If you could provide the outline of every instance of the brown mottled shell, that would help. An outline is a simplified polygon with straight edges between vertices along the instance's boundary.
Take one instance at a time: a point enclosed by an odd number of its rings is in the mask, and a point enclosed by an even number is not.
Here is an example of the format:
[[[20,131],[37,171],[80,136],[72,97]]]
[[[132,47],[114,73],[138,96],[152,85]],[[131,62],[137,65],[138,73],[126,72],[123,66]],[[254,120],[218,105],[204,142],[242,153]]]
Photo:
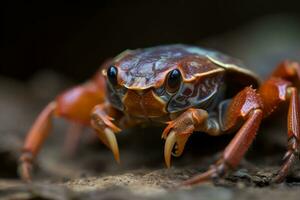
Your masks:
[[[133,50],[126,50],[115,58],[114,59],[112,64],[118,68],[118,83],[130,89],[140,90],[152,87],[157,88],[161,86],[164,83],[166,75],[172,70],[176,68],[181,71],[184,82],[190,82],[198,77],[202,77],[208,74],[224,71],[230,84],[236,83],[241,87],[248,85],[252,85],[254,88],[258,86],[259,82],[259,78],[252,72],[242,67],[243,65],[235,59],[221,53],[193,46],[183,45],[167,45],[163,46],[160,46],[149,48]]]

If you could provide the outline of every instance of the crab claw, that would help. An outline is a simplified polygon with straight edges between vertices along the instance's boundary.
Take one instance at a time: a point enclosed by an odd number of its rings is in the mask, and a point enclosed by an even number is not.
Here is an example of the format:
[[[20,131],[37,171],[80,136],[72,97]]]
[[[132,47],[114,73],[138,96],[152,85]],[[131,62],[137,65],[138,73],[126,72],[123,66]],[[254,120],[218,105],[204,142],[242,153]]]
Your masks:
[[[102,127],[98,126],[98,124],[94,122],[96,121],[91,121],[92,126],[97,130],[96,132],[99,138],[113,153],[115,159],[117,163],[121,163],[120,162],[119,150],[117,140],[115,134],[115,133],[112,128],[108,127],[103,130]]]
[[[175,130],[174,132],[173,129],[168,135],[166,139],[164,150],[164,154],[166,166],[169,168],[171,165],[171,156],[179,157],[183,152],[185,145],[190,135],[191,134],[177,134]],[[175,152],[173,152],[174,146],[175,148]]]
[[[93,109],[91,117],[91,124],[94,129],[95,129],[97,134],[99,138],[113,153],[115,159],[117,163],[121,163],[120,162],[119,150],[117,140],[115,134],[121,131],[121,129],[115,125],[112,121],[115,119],[111,117],[105,112],[105,105],[101,104],[100,104]]]
[[[107,145],[111,150],[113,153],[115,159],[117,163],[120,163],[119,149],[116,137],[114,132],[109,128],[105,128],[104,131],[104,135],[106,139],[107,143]]]
[[[174,146],[176,143],[176,136],[174,131],[172,131],[168,136],[165,143],[164,152],[165,162],[167,167],[169,168],[171,164],[171,157],[172,151],[174,147]]]

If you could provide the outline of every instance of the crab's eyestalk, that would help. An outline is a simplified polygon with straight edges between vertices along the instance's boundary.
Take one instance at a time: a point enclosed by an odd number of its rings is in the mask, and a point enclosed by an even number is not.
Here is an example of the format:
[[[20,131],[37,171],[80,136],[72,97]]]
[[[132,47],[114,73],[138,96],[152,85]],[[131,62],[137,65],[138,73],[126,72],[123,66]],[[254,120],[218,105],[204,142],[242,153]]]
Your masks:
[[[112,86],[116,86],[118,84],[117,79],[117,77],[118,71],[116,67],[112,65],[112,66],[109,67],[107,71],[107,76],[109,81]]]
[[[170,93],[175,93],[179,88],[181,84],[181,74],[179,70],[177,69],[175,69],[171,71],[168,75],[166,83],[166,90]]]

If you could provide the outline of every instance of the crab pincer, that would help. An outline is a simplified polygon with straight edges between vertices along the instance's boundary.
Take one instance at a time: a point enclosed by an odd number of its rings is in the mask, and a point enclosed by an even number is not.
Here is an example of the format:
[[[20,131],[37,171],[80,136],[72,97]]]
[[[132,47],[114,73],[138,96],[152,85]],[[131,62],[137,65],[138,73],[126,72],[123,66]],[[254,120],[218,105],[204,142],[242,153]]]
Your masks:
[[[198,109],[188,109],[187,111],[182,114],[177,118],[173,121],[167,122],[168,125],[163,132],[162,137],[162,138],[166,140],[164,150],[165,162],[168,169],[171,165],[171,156],[179,157],[183,153],[186,143],[193,132],[202,125],[203,125],[208,117],[208,113],[204,110]]]
[[[96,105],[92,112],[91,123],[92,126],[96,131],[99,138],[112,152],[116,161],[120,163],[119,147],[118,146],[117,140],[115,134],[121,131],[121,129],[111,122],[114,120],[114,119],[106,114],[106,108],[107,104]]]

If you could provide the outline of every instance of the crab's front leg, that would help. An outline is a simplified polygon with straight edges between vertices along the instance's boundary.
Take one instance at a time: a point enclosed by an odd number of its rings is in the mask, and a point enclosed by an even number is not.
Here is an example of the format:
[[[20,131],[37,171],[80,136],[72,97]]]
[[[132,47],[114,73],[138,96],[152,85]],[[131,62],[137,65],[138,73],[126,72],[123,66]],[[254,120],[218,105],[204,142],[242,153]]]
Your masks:
[[[99,138],[113,153],[115,159],[118,163],[120,162],[118,145],[115,134],[116,133],[120,132],[122,130],[114,123],[119,124],[119,120],[122,116],[122,113],[121,113],[112,107],[111,107],[109,103],[103,103],[103,104],[96,105],[92,111],[91,118],[91,124],[94,129],[95,129],[97,134]]]
[[[31,175],[32,167],[33,163],[39,152],[43,144],[46,140],[51,130],[51,125],[52,119],[58,117],[67,119],[75,123],[86,126],[89,126],[90,117],[90,113],[93,107],[99,103],[104,101],[104,95],[103,90],[105,87],[103,78],[101,76],[96,80],[89,81],[81,85],[72,88],[57,96],[58,97],[47,105],[39,115],[33,124],[26,137],[25,140],[20,158],[20,163],[19,167],[20,171],[20,175],[22,179],[27,181],[31,180]]]
[[[172,155],[177,157],[181,155],[184,149],[186,143],[191,134],[195,131],[202,131],[209,132],[212,134],[217,134],[220,130],[218,125],[214,119],[209,118],[208,112],[202,109],[198,109],[190,108],[175,119],[169,122],[162,135],[162,138],[166,139],[164,152],[165,158],[165,162],[168,168],[171,164],[171,157]],[[172,151],[175,146],[175,152]]]
[[[240,127],[239,130],[232,140],[225,149],[220,160],[215,164],[207,171],[188,180],[183,183],[185,185],[190,185],[195,184],[215,178],[224,176],[228,170],[236,168],[246,152],[253,141],[255,137],[261,121],[263,117],[262,104],[260,98],[257,94],[255,90],[250,87],[247,87],[235,96],[232,100],[227,108],[225,113],[223,117],[218,124],[217,120],[209,120],[209,118],[203,119],[202,123],[199,123],[195,130],[200,130],[205,132],[209,134],[216,135],[225,133],[230,132]],[[175,137],[170,134],[166,141],[175,139],[169,139],[169,137]],[[184,127],[181,129],[184,130]],[[242,125],[240,128],[241,123]]]

